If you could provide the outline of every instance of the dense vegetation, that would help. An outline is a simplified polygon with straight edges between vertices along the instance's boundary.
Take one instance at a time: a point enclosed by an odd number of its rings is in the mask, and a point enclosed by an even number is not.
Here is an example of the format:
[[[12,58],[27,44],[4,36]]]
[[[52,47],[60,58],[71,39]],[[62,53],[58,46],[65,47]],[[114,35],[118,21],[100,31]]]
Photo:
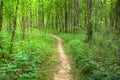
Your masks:
[[[66,51],[72,58],[74,64],[80,74],[77,74],[81,77],[78,80],[82,78],[84,80],[120,80],[120,25],[120,0],[0,0],[0,80],[14,80],[29,79],[36,80],[34,79],[43,80],[49,80],[49,74],[53,73],[47,70],[46,66],[50,66],[52,62],[49,60],[51,56],[53,56],[55,52],[52,49],[56,48],[55,41],[50,35],[49,33],[56,33],[63,38]]]
[[[1,34],[5,37],[2,37],[2,44],[5,44],[1,47],[3,47],[3,50],[0,50],[0,79],[2,80],[6,79],[5,80],[11,79],[9,80],[21,79],[25,80],[26,78],[31,80],[32,79],[39,79],[46,80],[48,77],[46,75],[47,72],[45,66],[51,66],[46,62],[52,62],[48,60],[53,54],[53,52],[51,48],[54,48],[54,39],[49,36],[50,35],[45,35],[44,33],[37,31],[39,30],[35,30],[31,33],[33,34],[26,33],[26,39],[22,40],[21,40],[19,35],[20,35],[19,31],[17,31],[14,43],[13,53],[11,54],[9,54],[10,40],[10,36],[6,31],[5,34]],[[35,33],[37,32],[38,34]]]
[[[72,71],[75,78],[75,80],[81,80],[81,76],[82,78],[82,80],[119,80],[120,78],[120,67],[118,65],[119,61],[118,63],[118,50],[117,43],[111,43],[112,39],[112,37],[108,37],[110,38],[106,40],[101,38],[103,37],[101,36],[96,36],[98,35],[96,32],[93,38],[93,42],[92,40],[90,44],[89,42],[89,44],[84,41],[86,37],[85,33],[81,33],[81,35],[77,34],[75,35],[67,34],[63,34],[59,35],[64,39],[64,44],[66,48],[66,53],[69,53],[70,57],[71,56],[75,66],[79,71],[78,74],[75,74],[75,71]]]

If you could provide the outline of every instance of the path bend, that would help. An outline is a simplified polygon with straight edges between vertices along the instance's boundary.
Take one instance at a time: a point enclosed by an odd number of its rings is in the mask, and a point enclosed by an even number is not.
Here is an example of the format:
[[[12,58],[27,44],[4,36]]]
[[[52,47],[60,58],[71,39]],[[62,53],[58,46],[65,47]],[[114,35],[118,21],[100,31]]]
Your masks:
[[[53,77],[54,79],[55,80],[72,80],[72,77],[70,71],[71,73],[71,68],[70,63],[64,51],[62,44],[62,39],[52,34],[51,35],[55,38],[56,38],[58,43],[57,44],[59,56],[59,62],[60,62],[58,66],[57,64],[56,72],[55,72]]]

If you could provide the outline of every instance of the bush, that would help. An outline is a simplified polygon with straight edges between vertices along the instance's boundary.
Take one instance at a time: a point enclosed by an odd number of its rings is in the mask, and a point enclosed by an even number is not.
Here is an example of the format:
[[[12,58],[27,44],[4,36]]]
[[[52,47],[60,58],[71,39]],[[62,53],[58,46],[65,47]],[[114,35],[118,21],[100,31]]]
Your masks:
[[[5,58],[1,58],[0,61],[0,80],[17,80],[15,79],[19,80],[26,79],[32,80],[33,79],[38,79],[47,80],[46,72],[42,68],[46,66],[44,65],[47,59],[48,61],[49,57],[51,57],[53,53],[52,54],[52,50],[51,48],[53,47],[54,43],[54,39],[50,36],[39,31],[38,31],[35,30],[32,34],[26,33],[26,35],[24,36],[26,36],[24,40],[22,40],[21,41],[20,36],[19,37],[17,36],[15,37],[15,41],[13,51],[15,53],[7,55],[9,51],[9,45],[10,39],[6,39],[6,37],[4,36],[3,39],[4,49],[3,51],[0,50],[2,52],[4,51],[4,55],[6,55],[9,57]],[[19,35],[20,35],[18,31],[16,35]],[[5,35],[8,36],[8,34],[3,34]],[[0,55],[2,55],[1,53]],[[10,56],[10,60],[9,58]],[[36,33],[37,32],[37,35]]]
[[[116,44],[115,43],[111,43],[112,41],[112,37],[108,39],[103,39],[101,35],[97,36],[97,34],[93,36],[96,36],[94,37],[93,37],[93,41],[90,43],[89,44],[84,42],[85,41],[85,37],[84,34],[78,35],[80,34],[77,34],[70,36],[70,34],[68,35],[69,34],[60,35],[62,36],[62,37],[65,41],[64,45],[68,45],[68,47],[73,59],[76,64],[76,66],[79,70],[79,72],[81,72],[84,76],[84,80],[120,80],[120,68],[117,64],[117,51],[118,49]]]

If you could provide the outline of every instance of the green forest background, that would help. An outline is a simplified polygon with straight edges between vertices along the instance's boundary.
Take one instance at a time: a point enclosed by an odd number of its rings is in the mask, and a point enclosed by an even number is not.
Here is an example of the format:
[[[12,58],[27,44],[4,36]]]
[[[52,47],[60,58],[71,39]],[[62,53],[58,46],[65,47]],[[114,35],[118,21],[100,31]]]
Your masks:
[[[50,36],[50,33],[53,33],[61,37],[63,40],[66,53],[68,54],[72,62],[72,72],[74,80],[120,80],[120,0],[0,0],[0,80],[52,80],[53,69],[57,63],[56,59],[57,53],[55,49],[56,47],[56,40]]]

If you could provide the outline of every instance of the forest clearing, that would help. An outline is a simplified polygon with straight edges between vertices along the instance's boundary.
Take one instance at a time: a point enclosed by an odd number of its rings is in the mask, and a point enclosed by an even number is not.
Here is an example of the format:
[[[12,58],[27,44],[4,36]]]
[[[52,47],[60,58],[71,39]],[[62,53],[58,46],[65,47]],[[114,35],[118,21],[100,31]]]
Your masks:
[[[120,0],[0,0],[0,80],[120,80]]]

